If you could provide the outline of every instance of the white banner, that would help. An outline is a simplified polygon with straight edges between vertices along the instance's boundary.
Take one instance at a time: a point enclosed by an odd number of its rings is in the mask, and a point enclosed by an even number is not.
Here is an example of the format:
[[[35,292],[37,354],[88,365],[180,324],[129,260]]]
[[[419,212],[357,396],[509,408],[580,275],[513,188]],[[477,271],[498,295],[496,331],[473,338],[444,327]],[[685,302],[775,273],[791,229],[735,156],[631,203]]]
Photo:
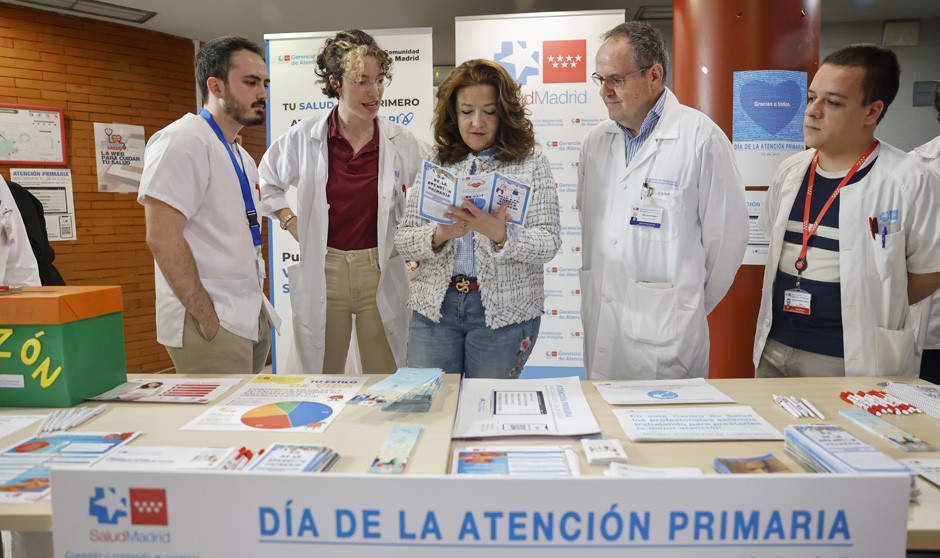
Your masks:
[[[607,112],[596,85],[591,81],[595,54],[601,43],[600,35],[624,21],[624,10],[541,13],[455,18],[456,64],[475,58],[491,59],[501,64],[522,87],[539,144],[549,159],[558,189],[561,218],[562,247],[557,257],[545,266],[545,314],[542,319],[537,344],[525,368],[525,375],[562,374],[568,372],[582,375],[583,330],[580,319],[580,286],[578,272],[581,265],[581,232],[576,208],[577,170],[581,141],[593,127],[607,118]]]
[[[213,558],[239,556],[277,556],[283,558],[317,556],[449,557],[534,558],[580,556],[654,558],[681,556],[688,558],[778,558],[904,558],[910,479],[907,475],[839,475],[805,474],[708,476],[695,478],[623,478],[527,479],[407,476],[398,478],[326,474],[294,475],[196,472],[157,473],[58,468],[53,470],[52,519],[55,557],[108,556]]]
[[[271,81],[267,129],[268,145],[302,119],[324,115],[334,108],[337,100],[325,97],[314,73],[317,55],[327,38],[335,36],[335,32],[265,34],[266,57]],[[433,87],[432,36],[429,28],[366,31],[395,59],[392,67],[393,81],[383,94],[381,116],[405,126],[419,139],[431,143],[431,123],[434,108]],[[276,374],[286,362],[293,338],[287,268],[300,261],[298,243],[273,220],[269,220],[269,284],[272,302],[280,315],[285,317],[279,335],[272,332],[272,346],[273,369]],[[296,207],[296,189],[290,189],[286,197],[292,207]]]

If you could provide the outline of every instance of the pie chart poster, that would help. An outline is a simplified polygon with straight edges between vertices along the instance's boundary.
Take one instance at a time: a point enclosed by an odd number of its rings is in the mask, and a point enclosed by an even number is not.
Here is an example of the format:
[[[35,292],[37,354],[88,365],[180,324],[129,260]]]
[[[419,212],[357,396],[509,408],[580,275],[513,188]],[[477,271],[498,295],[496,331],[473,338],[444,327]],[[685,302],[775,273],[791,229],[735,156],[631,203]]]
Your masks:
[[[734,72],[732,140],[737,164],[746,186],[770,186],[778,164],[789,156],[805,149],[803,130],[803,118],[806,104],[807,86],[807,76],[806,72],[775,70]]]

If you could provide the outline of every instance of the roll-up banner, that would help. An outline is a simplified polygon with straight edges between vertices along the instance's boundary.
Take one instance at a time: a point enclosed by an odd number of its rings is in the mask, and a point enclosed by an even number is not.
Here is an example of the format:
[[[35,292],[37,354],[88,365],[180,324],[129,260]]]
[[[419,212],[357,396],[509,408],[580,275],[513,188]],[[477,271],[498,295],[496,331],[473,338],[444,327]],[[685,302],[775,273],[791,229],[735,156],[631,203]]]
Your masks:
[[[525,376],[582,374],[583,331],[580,318],[581,293],[578,272],[581,265],[581,232],[576,208],[577,172],[581,142],[592,128],[607,118],[607,112],[596,85],[590,79],[602,34],[625,21],[624,10],[565,12],[462,17],[455,18],[456,48],[455,64],[474,58],[491,59],[501,64],[521,86],[539,144],[549,159],[558,189],[561,218],[562,247],[557,257],[545,266],[545,310],[537,343],[524,371]]]

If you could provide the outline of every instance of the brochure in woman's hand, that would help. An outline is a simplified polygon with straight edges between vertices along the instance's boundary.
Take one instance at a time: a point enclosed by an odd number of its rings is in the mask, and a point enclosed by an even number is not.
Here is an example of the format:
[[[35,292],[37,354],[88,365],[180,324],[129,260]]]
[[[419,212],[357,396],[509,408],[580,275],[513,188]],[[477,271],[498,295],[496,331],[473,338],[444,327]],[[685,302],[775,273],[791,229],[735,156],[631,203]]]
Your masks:
[[[448,206],[458,206],[465,200],[469,200],[481,210],[491,213],[499,209],[501,204],[508,203],[507,212],[513,224],[524,225],[526,217],[531,190],[530,186],[495,172],[473,175],[458,176],[431,162],[425,160],[422,175],[422,183],[419,204],[419,216],[432,221],[445,224],[454,224],[447,214]]]

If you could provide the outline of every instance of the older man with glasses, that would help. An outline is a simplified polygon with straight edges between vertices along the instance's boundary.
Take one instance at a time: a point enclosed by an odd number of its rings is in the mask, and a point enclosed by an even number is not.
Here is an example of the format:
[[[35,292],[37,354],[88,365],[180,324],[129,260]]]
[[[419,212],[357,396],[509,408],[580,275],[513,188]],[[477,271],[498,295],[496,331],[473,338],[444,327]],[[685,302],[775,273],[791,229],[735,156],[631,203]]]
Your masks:
[[[610,120],[597,125],[582,144],[579,169],[578,202],[582,231],[581,309],[584,326],[584,364],[591,379],[664,379],[708,376],[709,340],[706,316],[726,294],[742,261],[749,232],[742,179],[734,163],[731,144],[720,128],[702,113],[680,104],[664,83],[668,55],[661,35],[647,23],[629,22],[608,30],[598,51],[593,78],[608,109]]]

